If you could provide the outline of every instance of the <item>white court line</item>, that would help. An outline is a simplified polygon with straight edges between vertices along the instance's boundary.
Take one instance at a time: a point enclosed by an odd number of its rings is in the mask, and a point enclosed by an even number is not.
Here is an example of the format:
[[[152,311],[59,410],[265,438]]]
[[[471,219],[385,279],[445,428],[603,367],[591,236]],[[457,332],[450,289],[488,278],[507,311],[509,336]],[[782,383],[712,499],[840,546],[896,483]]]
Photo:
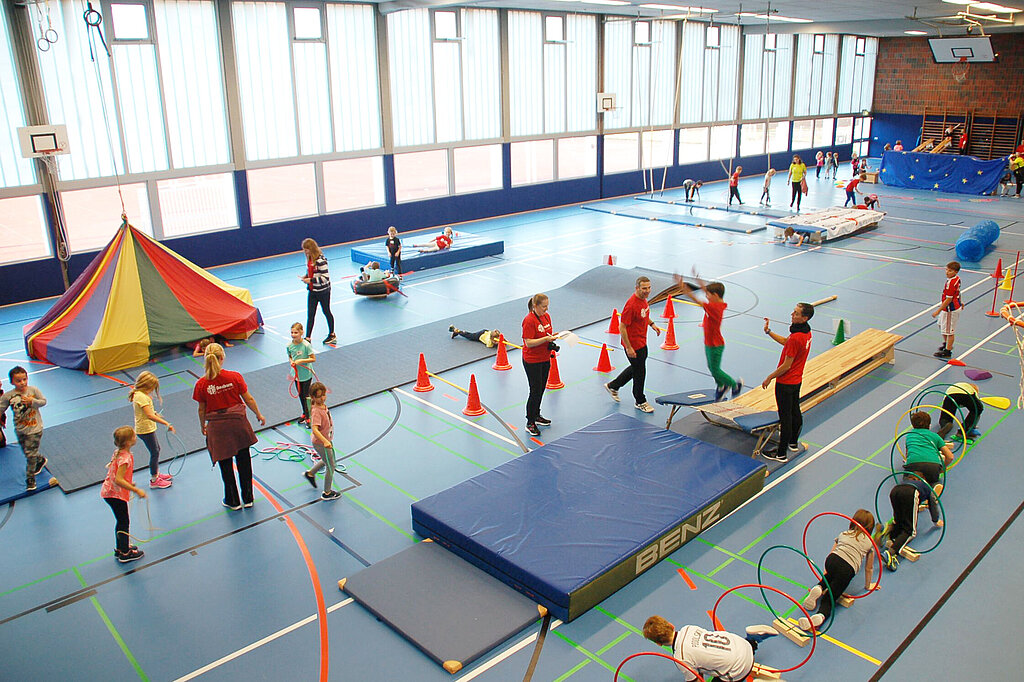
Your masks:
[[[458,678],[459,682],[468,682],[516,653],[532,643],[538,638],[539,632],[531,635],[525,638],[512,647],[511,647],[465,675]],[[552,631],[563,623],[561,620],[555,619],[550,622],[548,632]]]
[[[26,373],[30,376],[58,369],[61,367],[55,365],[54,366],[39,370],[34,370]]]
[[[934,309],[938,304],[932,306],[911,317],[904,320],[894,325],[885,331],[890,332],[924,315],[934,311]],[[985,283],[988,279],[983,279],[969,286],[962,290],[962,293],[968,291],[981,284]]]
[[[185,682],[196,678],[264,645],[308,624],[317,620],[317,615],[313,614],[297,622],[267,636],[194,671],[176,679],[175,682]],[[327,608],[327,613],[331,613],[353,602],[353,598],[348,598]]]
[[[471,421],[463,417],[422,399],[399,388],[395,388],[394,391],[417,401],[423,404],[484,432],[513,446],[519,449],[519,444],[512,440]]]
[[[865,251],[856,251],[834,246],[829,246],[830,249],[842,253],[869,257],[876,260],[887,261],[900,262],[929,267],[934,268],[940,268],[944,269],[944,264],[932,263],[882,254],[877,254]],[[986,275],[990,273],[982,271],[966,268],[962,268],[960,272],[965,272]]]

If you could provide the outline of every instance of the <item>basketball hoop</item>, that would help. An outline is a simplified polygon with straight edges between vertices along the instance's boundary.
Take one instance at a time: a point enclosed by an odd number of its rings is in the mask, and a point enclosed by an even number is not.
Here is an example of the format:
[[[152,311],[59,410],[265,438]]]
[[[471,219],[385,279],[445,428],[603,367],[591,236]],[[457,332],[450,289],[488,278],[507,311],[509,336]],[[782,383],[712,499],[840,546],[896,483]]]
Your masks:
[[[958,62],[952,64],[952,72],[953,78],[956,83],[961,84],[965,82],[970,65],[969,65],[967,57],[960,57]]]
[[[1014,332],[1021,366],[1020,390],[1017,402],[1018,409],[1024,409],[1024,305],[1018,302],[1011,301],[1007,301],[1001,309],[1000,314],[1010,325]]]

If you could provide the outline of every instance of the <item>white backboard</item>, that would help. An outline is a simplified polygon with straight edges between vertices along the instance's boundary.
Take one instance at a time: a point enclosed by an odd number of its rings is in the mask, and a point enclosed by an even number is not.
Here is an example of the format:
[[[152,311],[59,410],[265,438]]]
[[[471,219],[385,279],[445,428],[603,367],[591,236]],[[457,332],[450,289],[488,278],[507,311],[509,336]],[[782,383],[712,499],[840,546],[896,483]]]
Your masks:
[[[954,63],[959,62],[961,58],[966,58],[967,62],[984,63],[994,62],[996,58],[992,48],[990,38],[986,36],[972,37],[964,37],[950,38],[932,38],[928,40],[936,63]]]
[[[18,128],[18,134],[21,151],[23,158],[35,158],[50,153],[65,154],[69,153],[67,130],[66,125],[38,125]]]

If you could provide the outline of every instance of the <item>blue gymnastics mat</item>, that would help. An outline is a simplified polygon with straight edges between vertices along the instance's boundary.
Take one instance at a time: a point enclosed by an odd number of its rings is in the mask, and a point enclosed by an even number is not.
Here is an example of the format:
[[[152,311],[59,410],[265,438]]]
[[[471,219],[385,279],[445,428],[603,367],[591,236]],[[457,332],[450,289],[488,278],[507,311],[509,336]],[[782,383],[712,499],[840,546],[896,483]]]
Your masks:
[[[601,203],[582,205],[583,209],[645,220],[659,221],[676,224],[710,228],[726,231],[749,234],[766,229],[763,218],[744,213],[717,211],[698,208],[677,213],[656,211],[638,206],[624,206],[620,204]]]
[[[674,205],[682,207],[721,211],[731,213],[744,214],[754,216],[777,217],[785,217],[793,214],[792,210],[787,210],[783,208],[774,208],[761,205],[757,207],[745,204],[729,206],[730,205],[711,202],[686,202],[683,197],[643,195],[634,197],[635,200],[663,204]]]
[[[404,238],[402,246],[402,266],[404,273],[433,268],[499,254],[504,252],[504,241],[494,240],[463,232],[457,232],[451,248],[442,251],[419,253],[412,243],[428,243],[436,234],[422,235]],[[385,270],[389,265],[390,257],[383,240],[379,242],[351,248],[351,260],[361,265],[374,261],[379,261]]]
[[[546,612],[534,602],[433,542],[426,539],[339,582],[339,587],[373,614],[453,674],[509,638],[538,620]]]
[[[550,610],[552,615],[565,621],[577,618],[763,489],[765,465],[708,443],[615,413],[465,482],[412,504],[413,530],[438,542]]]

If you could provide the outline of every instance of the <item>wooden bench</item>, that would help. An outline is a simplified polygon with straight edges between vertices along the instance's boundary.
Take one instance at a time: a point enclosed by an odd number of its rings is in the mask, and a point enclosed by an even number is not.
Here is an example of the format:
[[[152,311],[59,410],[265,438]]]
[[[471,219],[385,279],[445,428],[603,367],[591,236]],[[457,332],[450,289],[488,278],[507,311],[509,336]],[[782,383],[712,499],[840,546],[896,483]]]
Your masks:
[[[875,329],[868,329],[840,344],[806,361],[801,388],[801,410],[806,411],[845,388],[883,364],[894,364],[894,344],[903,338],[899,335]],[[773,381],[767,389],[756,387],[732,400],[695,406],[710,423],[745,431],[759,437],[753,454],[757,456],[779,428]]]
[[[952,138],[945,138],[938,144],[934,147],[927,152],[935,154],[941,153],[952,144]]]
[[[927,150],[930,146],[934,144],[934,139],[930,138],[925,140],[911,151],[914,152],[923,152]]]

